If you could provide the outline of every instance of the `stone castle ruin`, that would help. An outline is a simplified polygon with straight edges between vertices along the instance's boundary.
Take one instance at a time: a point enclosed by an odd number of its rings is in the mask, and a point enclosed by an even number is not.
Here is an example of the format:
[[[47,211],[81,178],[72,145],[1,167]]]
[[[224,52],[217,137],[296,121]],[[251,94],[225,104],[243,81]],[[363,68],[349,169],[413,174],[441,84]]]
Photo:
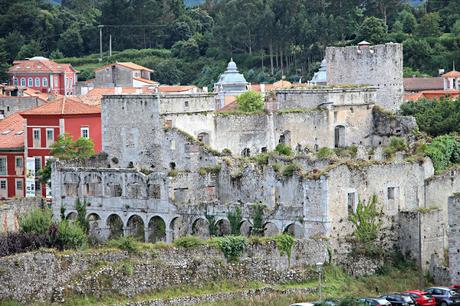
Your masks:
[[[102,136],[103,152],[91,160],[83,162],[54,162],[52,169],[52,187],[55,215],[59,217],[61,206],[65,207],[66,218],[76,218],[75,204],[77,200],[86,201],[92,235],[98,239],[108,239],[130,234],[143,241],[171,241],[181,236],[194,235],[205,237],[230,234],[233,228],[231,217],[240,211],[242,215],[237,219],[241,234],[248,235],[254,231],[254,217],[261,202],[264,206],[262,235],[270,236],[285,232],[297,237],[328,241],[332,254],[347,254],[351,247],[347,240],[354,230],[348,218],[355,211],[359,201],[368,202],[374,194],[378,196],[384,226],[379,238],[383,249],[398,248],[415,259],[421,257],[424,266],[428,266],[432,257],[441,258],[448,241],[448,197],[460,189],[460,177],[456,172],[435,176],[430,159],[414,160],[398,154],[393,162],[382,159],[382,148],[392,135],[409,138],[416,125],[414,119],[386,113],[382,108],[393,109],[399,106],[397,97],[403,93],[396,90],[401,70],[380,67],[393,55],[396,68],[402,57],[400,44],[390,44],[363,50],[361,55],[350,55],[350,47],[327,50],[328,71],[335,66],[334,61],[342,58],[344,68],[357,58],[364,62],[353,69],[361,68],[370,80],[370,71],[388,70],[386,77],[395,79],[394,87],[383,82],[374,86],[354,85],[332,85],[278,90],[266,97],[273,107],[262,113],[244,114],[218,111],[214,93],[163,95],[105,95],[102,102]],[[345,152],[351,147],[355,149],[347,158],[336,160],[316,157],[316,152],[323,147]],[[419,211],[435,204],[438,209],[424,213],[422,248],[416,240],[420,232],[414,221]],[[272,153],[279,143],[289,147],[296,153],[288,157]],[[371,63],[358,57],[378,57]],[[327,73],[331,78],[340,71]],[[360,79],[351,79],[352,83],[359,83]]]

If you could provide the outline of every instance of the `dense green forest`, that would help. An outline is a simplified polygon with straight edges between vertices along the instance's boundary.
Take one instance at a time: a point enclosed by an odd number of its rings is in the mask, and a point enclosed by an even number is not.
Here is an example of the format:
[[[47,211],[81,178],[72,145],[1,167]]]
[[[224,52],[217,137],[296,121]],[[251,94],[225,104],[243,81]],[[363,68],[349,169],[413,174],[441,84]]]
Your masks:
[[[228,58],[233,57],[250,82],[266,82],[280,79],[283,74],[292,81],[309,79],[323,58],[326,46],[335,45],[340,46],[354,44],[364,39],[373,43],[404,42],[404,57],[407,75],[421,74],[436,75],[438,68],[451,69],[453,61],[460,65],[460,0],[431,0],[417,6],[398,0],[206,0],[200,7],[185,7],[183,0],[62,0],[61,4],[51,4],[49,0],[0,0],[0,64],[3,71],[12,61],[38,55],[69,61],[79,68],[83,79],[91,77],[91,70],[100,64],[114,60],[134,60],[155,70],[154,78],[163,83],[194,83],[200,85],[212,84],[225,67]],[[98,62],[99,44],[99,25],[103,25],[103,48],[105,52],[103,62]],[[109,34],[112,38],[113,57],[107,58]],[[5,79],[4,71],[0,78]],[[147,49],[124,51],[128,49]]]

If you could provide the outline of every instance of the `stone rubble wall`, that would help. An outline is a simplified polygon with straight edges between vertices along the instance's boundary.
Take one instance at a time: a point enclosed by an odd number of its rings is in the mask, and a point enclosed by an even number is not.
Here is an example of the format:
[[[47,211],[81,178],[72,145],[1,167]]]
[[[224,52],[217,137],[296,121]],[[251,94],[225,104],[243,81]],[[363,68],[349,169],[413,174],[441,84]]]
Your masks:
[[[32,207],[40,205],[42,199],[36,198],[18,198],[16,199],[12,199],[5,201],[0,202],[0,234],[8,232],[17,231],[19,228],[18,220],[19,216],[25,213]]]
[[[192,249],[174,248],[158,249],[147,251],[141,251],[137,254],[129,254],[125,251],[106,251],[100,250],[58,253],[47,251],[39,251],[0,258],[0,300],[13,299],[26,303],[32,301],[59,301],[71,294],[85,294],[97,296],[109,294],[117,294],[128,297],[176,286],[198,286],[218,281],[257,281],[269,284],[308,280],[317,276],[311,266],[328,260],[325,243],[309,240],[295,242],[290,261],[286,255],[281,255],[274,242],[249,247],[237,262],[228,262],[219,250],[209,247],[201,247]]]
[[[448,249],[449,261],[449,274],[451,282],[455,284],[460,282],[460,197],[456,195],[449,198],[448,211],[448,225],[449,223],[448,232],[448,241],[449,245]]]

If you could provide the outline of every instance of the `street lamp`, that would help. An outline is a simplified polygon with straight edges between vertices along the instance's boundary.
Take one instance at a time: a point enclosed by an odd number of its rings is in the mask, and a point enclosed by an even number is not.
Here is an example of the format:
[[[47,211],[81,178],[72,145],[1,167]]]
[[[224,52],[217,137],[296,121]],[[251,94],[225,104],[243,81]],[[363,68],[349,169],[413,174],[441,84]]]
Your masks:
[[[316,262],[317,273],[318,271],[319,277],[319,299],[321,302],[322,298],[322,285],[321,281],[322,279],[322,273],[323,263],[321,262],[317,263]]]

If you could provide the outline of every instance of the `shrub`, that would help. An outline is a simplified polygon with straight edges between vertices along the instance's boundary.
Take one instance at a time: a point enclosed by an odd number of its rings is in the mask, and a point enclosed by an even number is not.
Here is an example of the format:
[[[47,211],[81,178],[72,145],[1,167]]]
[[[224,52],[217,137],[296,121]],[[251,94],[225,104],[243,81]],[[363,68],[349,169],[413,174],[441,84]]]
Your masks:
[[[276,243],[277,247],[280,251],[281,256],[282,255],[287,255],[290,262],[290,260],[293,246],[294,246],[295,242],[295,238],[288,234],[284,233],[273,237],[273,239]]]
[[[28,233],[32,233],[40,235],[41,234],[47,234],[48,230],[52,223],[52,213],[50,209],[46,208],[38,208],[34,207],[27,213],[19,218],[19,225],[22,232]]]
[[[240,207],[236,207],[234,211],[233,212],[229,211],[227,214],[227,218],[228,218],[230,224],[231,234],[234,235],[240,235],[240,230],[242,218],[242,212]]]
[[[123,250],[125,250],[131,253],[135,253],[135,252],[139,251],[140,247],[139,243],[134,237],[130,236],[126,237],[121,237],[117,239],[109,240],[107,243],[108,246],[116,248]]]
[[[319,149],[316,155],[317,155],[317,158],[322,159],[326,159],[335,157],[335,153],[332,149],[325,147]]]
[[[288,177],[293,176],[294,172],[300,170],[300,166],[296,164],[287,164],[283,169],[283,176]]]
[[[280,143],[276,146],[275,150],[278,154],[283,155],[289,156],[292,155],[292,150],[289,146]]]
[[[226,236],[224,237],[218,238],[217,237],[216,242],[219,248],[223,253],[226,258],[230,261],[234,261],[243,253],[245,249],[247,244],[247,240],[245,237],[239,236]]]
[[[264,100],[261,94],[257,92],[253,91],[249,91],[245,92],[238,96],[236,99],[238,105],[238,109],[243,112],[251,112],[262,111],[264,107]]]
[[[184,237],[181,237],[175,240],[174,241],[174,245],[178,247],[189,248],[194,248],[202,245],[205,243],[200,238],[193,236],[188,236]]]
[[[395,153],[399,151],[405,151],[407,150],[407,146],[406,139],[402,137],[394,137],[394,136],[390,138],[390,142],[389,146],[384,149],[384,152],[387,158],[389,158],[393,156],[394,154]]]
[[[270,156],[266,153],[262,153],[255,156],[254,159],[257,163],[257,164],[262,165],[268,165],[269,157]]]
[[[77,223],[81,228],[84,232],[86,234],[88,234],[89,230],[89,222],[86,217],[86,207],[89,203],[86,202],[86,200],[82,202],[78,199],[77,198],[75,206],[77,213]]]
[[[82,228],[77,224],[68,222],[67,220],[64,220],[59,223],[57,235],[57,242],[58,246],[62,249],[69,249],[73,248],[73,249],[85,247],[87,243],[87,238]]]
[[[254,205],[254,209],[252,217],[253,221],[253,226],[251,232],[251,234],[258,236],[262,236],[264,232],[263,220],[264,218],[264,210],[265,206],[263,203],[259,202]]]
[[[432,159],[434,168],[438,172],[446,169],[453,164],[460,162],[460,143],[453,136],[449,135],[442,135],[444,136],[439,136],[433,139],[432,143],[425,147],[425,153]]]
[[[355,230],[353,234],[359,243],[368,244],[376,240],[382,224],[378,219],[379,213],[377,206],[378,201],[376,195],[373,195],[371,201],[366,205],[359,201],[357,207],[356,212],[351,214],[349,217],[350,221],[355,225]]]
[[[47,235],[41,234],[39,235],[34,233],[16,232],[12,232],[4,235],[0,235],[0,257],[14,254],[18,253],[32,251],[44,247],[50,247]]]

